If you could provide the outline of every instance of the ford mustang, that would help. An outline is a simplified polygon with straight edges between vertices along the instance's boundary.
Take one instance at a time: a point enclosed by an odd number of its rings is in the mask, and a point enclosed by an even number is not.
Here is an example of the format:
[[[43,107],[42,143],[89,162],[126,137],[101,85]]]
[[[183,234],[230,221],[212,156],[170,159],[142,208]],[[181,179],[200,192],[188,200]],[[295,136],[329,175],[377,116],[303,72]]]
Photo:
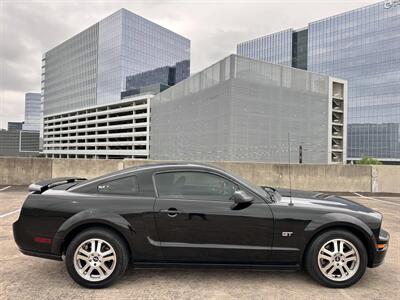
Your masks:
[[[212,166],[186,163],[163,163],[130,168],[89,180],[73,177],[49,179],[29,186],[30,193],[24,203],[18,220],[13,224],[14,238],[21,252],[27,255],[63,261],[72,279],[82,286],[90,288],[100,288],[108,286],[124,274],[128,264],[138,267],[190,266],[297,270],[304,267],[315,280],[328,287],[347,287],[359,281],[367,267],[376,267],[382,263],[388,248],[389,234],[381,228],[382,215],[362,205],[343,198],[322,193],[295,191],[256,186],[239,177]]]

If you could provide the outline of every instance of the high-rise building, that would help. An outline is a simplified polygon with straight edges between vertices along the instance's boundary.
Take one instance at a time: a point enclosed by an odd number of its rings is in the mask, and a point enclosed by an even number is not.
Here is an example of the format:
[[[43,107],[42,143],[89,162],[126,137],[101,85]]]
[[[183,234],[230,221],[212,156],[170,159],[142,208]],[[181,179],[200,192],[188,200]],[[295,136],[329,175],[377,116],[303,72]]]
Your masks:
[[[174,84],[190,75],[190,40],[127,10],[121,9],[92,26],[45,53],[42,60],[43,142],[43,152],[47,157],[88,158],[148,158],[148,147],[147,108],[152,92],[138,98],[120,95],[126,90],[127,77],[160,69],[175,66]],[[146,79],[135,83],[135,87],[141,91],[147,90],[139,84],[147,85]]]
[[[349,130],[347,154],[349,160],[358,160],[364,155],[373,156],[384,162],[400,162],[400,145],[399,134],[394,134],[395,128],[399,128],[400,120],[400,2],[388,0],[309,23],[307,27],[298,30],[290,29],[238,44],[237,53],[244,56],[286,65],[348,80],[348,118]],[[377,143],[377,132],[385,144]]]
[[[159,160],[233,161],[249,161],[287,163],[290,157],[292,163],[342,163],[346,161],[346,122],[347,100],[347,81],[298,69],[233,55],[232,55],[154,96],[151,101],[150,159]]]
[[[38,131],[40,130],[41,108],[41,94],[39,93],[26,93],[25,96],[25,120],[23,126],[23,130],[32,131]]]
[[[40,135],[39,131],[40,127],[40,119],[41,115],[40,106],[41,93],[25,93],[25,122],[8,122],[8,130],[4,130],[0,131],[0,156],[38,156],[40,149]]]
[[[43,54],[42,65],[42,87],[44,116],[87,107],[95,105],[103,105],[118,102],[121,98],[121,92],[125,90],[126,77],[165,66],[172,66],[181,62],[186,62],[186,77],[189,76],[190,46],[190,41],[180,35],[124,9],[121,9],[92,26]]]

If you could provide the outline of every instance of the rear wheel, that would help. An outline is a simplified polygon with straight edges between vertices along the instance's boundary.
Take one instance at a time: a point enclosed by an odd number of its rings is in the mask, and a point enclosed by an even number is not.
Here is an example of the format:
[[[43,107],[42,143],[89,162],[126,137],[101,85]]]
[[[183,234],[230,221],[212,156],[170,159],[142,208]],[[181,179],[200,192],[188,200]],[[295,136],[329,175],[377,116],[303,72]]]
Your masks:
[[[328,287],[337,288],[341,288],[351,286],[360,280],[366,270],[367,262],[367,252],[362,242],[353,234],[347,231],[337,230],[333,230],[324,233],[317,237],[312,243],[307,254],[306,261],[306,266],[309,273],[316,281]]]
[[[128,264],[129,258],[127,249],[123,240],[116,234],[109,230],[101,228],[93,228],[85,231],[79,234],[72,240],[67,249],[66,254],[66,264],[68,272],[75,282],[85,287],[92,288],[102,288],[110,285],[124,273]]]

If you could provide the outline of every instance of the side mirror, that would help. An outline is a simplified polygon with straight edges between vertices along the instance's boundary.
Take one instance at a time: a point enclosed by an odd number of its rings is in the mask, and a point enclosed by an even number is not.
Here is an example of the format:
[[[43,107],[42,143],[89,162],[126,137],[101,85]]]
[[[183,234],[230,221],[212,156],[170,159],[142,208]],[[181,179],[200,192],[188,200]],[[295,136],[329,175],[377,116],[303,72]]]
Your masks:
[[[246,191],[240,190],[238,190],[234,192],[230,199],[234,202],[234,203],[231,208],[233,210],[241,209],[249,206],[254,200],[254,198],[250,195],[245,192]]]

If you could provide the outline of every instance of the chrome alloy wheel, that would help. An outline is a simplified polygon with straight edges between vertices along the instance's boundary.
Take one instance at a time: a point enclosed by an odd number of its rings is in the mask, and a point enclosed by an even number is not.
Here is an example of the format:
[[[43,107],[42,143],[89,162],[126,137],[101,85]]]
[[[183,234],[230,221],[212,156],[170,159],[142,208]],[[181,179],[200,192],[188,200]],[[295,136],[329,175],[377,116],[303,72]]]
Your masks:
[[[101,281],[107,278],[111,275],[115,268],[117,259],[115,251],[113,247],[107,242],[101,239],[89,239],[80,244],[77,248],[74,255],[74,266],[76,271],[80,276],[86,280],[93,282]]]
[[[359,253],[356,247],[350,242],[346,240],[342,239],[332,239],[323,245],[319,251],[318,256],[318,265],[320,270],[325,277],[333,281],[344,281],[349,279],[353,277],[356,273],[359,268],[360,264],[360,258]]]

